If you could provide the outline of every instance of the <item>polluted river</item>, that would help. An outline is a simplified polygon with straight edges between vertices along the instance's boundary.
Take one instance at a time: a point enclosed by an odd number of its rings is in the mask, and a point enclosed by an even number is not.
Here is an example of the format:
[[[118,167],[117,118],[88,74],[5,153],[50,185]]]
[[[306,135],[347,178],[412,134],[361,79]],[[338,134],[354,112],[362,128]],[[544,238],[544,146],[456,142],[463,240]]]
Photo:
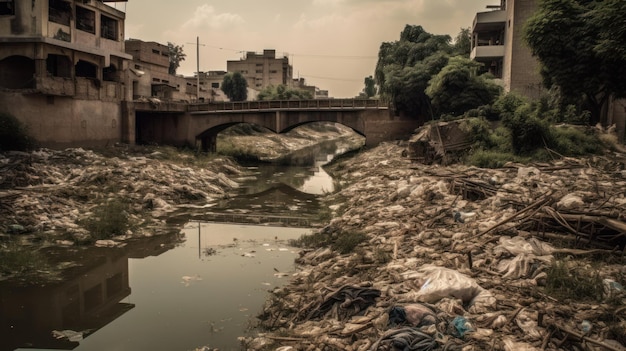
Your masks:
[[[510,161],[501,168],[480,168],[457,163],[447,164],[417,162],[414,153],[425,148],[420,138],[404,142],[382,143],[321,167],[339,150],[322,151],[281,161],[275,147],[261,147],[275,165],[243,165],[221,156],[196,155],[177,150],[116,146],[114,152],[73,149],[0,154],[0,350],[32,349],[123,350],[369,351],[410,350],[500,351],[625,350],[626,342],[626,150],[618,146],[600,155],[523,164]],[[105,238],[100,230],[118,218],[103,210],[119,207],[122,198],[126,217],[134,224]],[[303,138],[290,142],[290,150],[302,150]],[[307,130],[309,145],[320,144]]]
[[[294,261],[298,256],[298,249],[290,246],[290,241],[310,233],[311,221],[319,211],[318,196],[333,191],[333,180],[321,167],[346,150],[334,142],[325,142],[299,152],[279,162],[241,166],[245,171],[238,180],[239,186],[221,199],[202,205],[194,206],[194,211],[173,211],[168,216],[169,227],[178,228],[178,232],[126,241],[115,247],[65,247],[53,246],[44,249],[47,257],[58,266],[64,267],[57,281],[38,284],[10,279],[0,282],[0,291],[3,328],[0,338],[1,350],[51,349],[98,350],[240,350],[241,342],[237,339],[250,334],[269,291],[282,285],[296,269]]]

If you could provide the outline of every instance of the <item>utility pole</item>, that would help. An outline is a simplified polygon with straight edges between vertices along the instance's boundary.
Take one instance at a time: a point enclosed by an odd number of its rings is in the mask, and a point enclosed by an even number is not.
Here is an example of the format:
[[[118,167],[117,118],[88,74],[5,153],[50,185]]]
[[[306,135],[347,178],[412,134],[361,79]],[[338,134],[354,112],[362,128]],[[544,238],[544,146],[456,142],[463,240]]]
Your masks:
[[[200,68],[199,59],[199,50],[200,46],[206,46],[203,44],[201,45],[199,41],[199,36],[197,36],[197,40],[195,44],[197,48],[196,52],[197,60],[197,73],[196,71],[197,77],[197,99],[196,97],[197,102],[199,101],[200,97],[200,71],[199,66]],[[195,45],[192,43],[188,43],[186,44]]]

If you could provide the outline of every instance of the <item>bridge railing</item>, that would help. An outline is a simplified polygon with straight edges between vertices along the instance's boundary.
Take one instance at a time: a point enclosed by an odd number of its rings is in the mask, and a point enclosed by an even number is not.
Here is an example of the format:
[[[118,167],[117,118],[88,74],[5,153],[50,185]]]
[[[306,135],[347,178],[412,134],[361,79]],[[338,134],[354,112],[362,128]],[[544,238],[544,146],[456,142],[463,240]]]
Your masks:
[[[296,109],[300,110],[305,109],[374,109],[387,108],[388,106],[379,100],[365,99],[314,99],[312,100],[277,100],[255,101],[229,102],[217,102],[193,104],[188,105],[188,111],[192,112],[197,111],[233,111],[256,110],[283,110]]]

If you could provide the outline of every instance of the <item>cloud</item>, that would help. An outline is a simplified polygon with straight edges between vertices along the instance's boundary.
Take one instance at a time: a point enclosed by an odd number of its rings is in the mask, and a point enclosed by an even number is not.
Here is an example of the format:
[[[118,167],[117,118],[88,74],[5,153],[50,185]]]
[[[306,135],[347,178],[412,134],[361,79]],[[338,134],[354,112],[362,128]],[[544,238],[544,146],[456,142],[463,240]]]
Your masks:
[[[196,9],[192,18],[183,23],[182,28],[185,29],[196,29],[206,27],[214,29],[243,24],[245,21],[240,15],[229,13],[217,13],[214,7],[206,4],[200,6]]]

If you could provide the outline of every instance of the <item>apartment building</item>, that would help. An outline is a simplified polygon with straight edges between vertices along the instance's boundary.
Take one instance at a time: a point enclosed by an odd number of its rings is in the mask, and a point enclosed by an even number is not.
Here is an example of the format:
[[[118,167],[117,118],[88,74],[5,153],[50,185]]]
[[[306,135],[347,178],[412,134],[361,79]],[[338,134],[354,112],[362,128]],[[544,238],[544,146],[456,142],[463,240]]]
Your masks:
[[[127,0],[2,0],[0,6],[0,112],[11,113],[27,125],[32,136],[45,146],[86,145],[99,145],[113,141],[125,140],[131,133],[122,127],[127,124],[123,119],[120,102],[129,98],[126,82],[126,71],[130,56],[124,50],[124,27],[125,13],[108,4],[114,2],[123,2]]]
[[[484,64],[484,70],[490,72],[501,80],[506,92],[513,91],[532,99],[540,97],[542,90],[542,80],[539,72],[540,66],[538,61],[532,54],[523,39],[523,28],[525,23],[533,14],[537,8],[538,0],[500,0],[500,5],[487,6],[488,11],[477,13],[472,26],[472,45],[471,58]],[[607,108],[607,118],[606,127],[614,125],[620,142],[626,141],[626,99],[610,99]]]
[[[473,22],[472,31],[472,45],[471,58],[484,64],[484,70],[488,71],[501,80],[506,92],[513,91],[530,98],[538,98],[542,90],[541,78],[539,71],[539,63],[533,56],[523,39],[523,27],[528,18],[535,12],[537,0],[501,0],[499,5],[488,6],[488,11],[477,13]]]
[[[237,61],[227,61],[227,70],[229,73],[240,72],[246,79],[248,83],[248,87],[258,91],[263,89],[271,85],[277,86],[282,84],[291,87],[293,82],[293,68],[289,63],[289,59],[287,55],[280,57],[276,57],[276,51],[267,49],[262,52],[264,53],[247,52],[243,58]]]
[[[162,44],[155,42],[148,42],[136,39],[130,39],[125,41],[125,47],[126,53],[132,55],[132,61],[129,68],[129,73],[132,89],[132,96],[133,100],[145,98],[156,98],[166,101],[189,102],[194,102],[198,100],[198,86],[195,78],[191,79],[180,76],[169,74],[169,49],[167,45]],[[200,100],[204,100],[208,99],[210,95],[207,90],[201,87],[200,92]]]

